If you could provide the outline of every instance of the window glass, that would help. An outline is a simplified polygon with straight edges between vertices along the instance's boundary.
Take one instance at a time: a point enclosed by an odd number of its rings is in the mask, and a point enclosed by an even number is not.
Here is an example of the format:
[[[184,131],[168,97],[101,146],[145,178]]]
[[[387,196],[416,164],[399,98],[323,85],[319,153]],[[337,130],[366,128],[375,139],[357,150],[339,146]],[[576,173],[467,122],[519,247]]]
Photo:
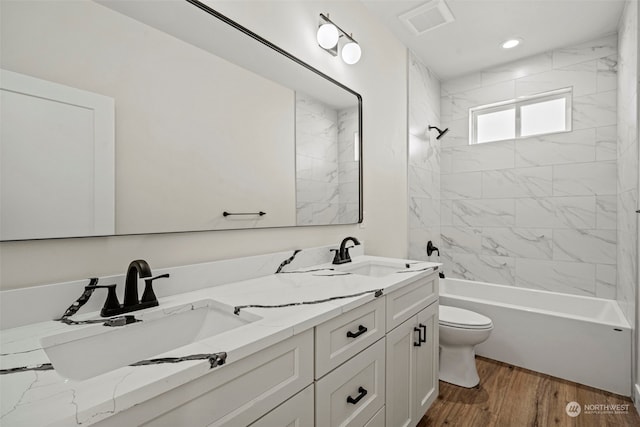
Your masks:
[[[572,88],[566,88],[553,91],[502,102],[470,108],[470,144],[522,138],[537,135],[570,131],[572,119]]]
[[[511,139],[515,138],[515,108],[477,115],[477,143],[492,141]]]
[[[521,136],[526,136],[556,132],[564,131],[566,124],[565,112],[566,108],[566,102],[565,97],[548,101],[529,104],[521,106]]]

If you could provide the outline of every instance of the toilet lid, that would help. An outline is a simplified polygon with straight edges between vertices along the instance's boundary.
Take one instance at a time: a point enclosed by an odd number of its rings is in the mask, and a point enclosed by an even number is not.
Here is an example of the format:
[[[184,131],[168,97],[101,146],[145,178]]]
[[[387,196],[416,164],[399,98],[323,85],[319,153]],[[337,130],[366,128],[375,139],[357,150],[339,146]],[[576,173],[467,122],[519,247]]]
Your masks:
[[[439,324],[447,326],[470,329],[483,329],[492,327],[492,322],[490,318],[475,312],[461,308],[441,305],[439,307]]]

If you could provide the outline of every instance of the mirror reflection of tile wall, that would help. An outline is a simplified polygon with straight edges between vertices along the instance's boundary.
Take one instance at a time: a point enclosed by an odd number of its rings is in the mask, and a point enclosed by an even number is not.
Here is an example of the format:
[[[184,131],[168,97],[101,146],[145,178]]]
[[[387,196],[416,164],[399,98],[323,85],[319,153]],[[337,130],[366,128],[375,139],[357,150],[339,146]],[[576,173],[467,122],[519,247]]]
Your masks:
[[[357,107],[340,108],[328,105],[304,93],[296,92],[296,207],[297,225],[339,224],[358,222],[358,176],[359,154],[356,149],[358,137],[358,115]]]

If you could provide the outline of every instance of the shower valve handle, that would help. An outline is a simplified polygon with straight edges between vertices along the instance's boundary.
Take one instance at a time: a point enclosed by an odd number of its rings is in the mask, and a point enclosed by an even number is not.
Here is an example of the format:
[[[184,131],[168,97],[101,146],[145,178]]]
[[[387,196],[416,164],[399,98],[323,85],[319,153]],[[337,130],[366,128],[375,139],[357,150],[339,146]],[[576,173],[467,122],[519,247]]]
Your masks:
[[[433,252],[437,252],[437,255],[440,256],[439,249],[433,245],[432,241],[430,239],[427,244],[426,250],[429,257],[431,256]]]

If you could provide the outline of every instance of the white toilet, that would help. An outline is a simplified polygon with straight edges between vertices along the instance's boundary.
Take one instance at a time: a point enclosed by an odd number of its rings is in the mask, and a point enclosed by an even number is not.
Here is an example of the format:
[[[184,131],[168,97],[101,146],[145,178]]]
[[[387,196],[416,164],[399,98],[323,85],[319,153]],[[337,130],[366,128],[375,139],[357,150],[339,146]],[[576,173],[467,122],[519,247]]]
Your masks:
[[[478,313],[468,310],[455,307],[439,305],[439,328],[440,360],[439,376],[440,380],[463,387],[470,388],[480,384],[475,362],[475,346],[487,340],[493,328],[491,319]]]

